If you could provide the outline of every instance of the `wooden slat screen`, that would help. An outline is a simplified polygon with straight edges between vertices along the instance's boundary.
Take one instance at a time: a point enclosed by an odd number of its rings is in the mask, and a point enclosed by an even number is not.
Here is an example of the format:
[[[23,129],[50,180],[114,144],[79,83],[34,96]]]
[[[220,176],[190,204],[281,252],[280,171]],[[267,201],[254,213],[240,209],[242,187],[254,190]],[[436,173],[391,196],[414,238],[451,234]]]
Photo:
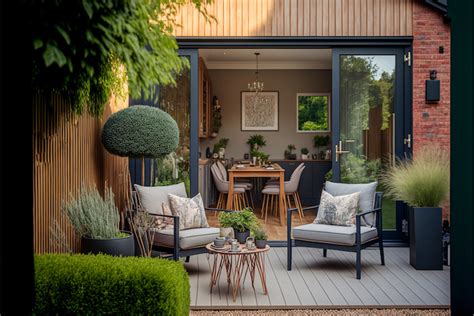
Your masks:
[[[102,119],[94,118],[87,114],[77,117],[71,114],[66,114],[67,103],[58,96],[53,96],[49,102],[44,96],[37,94],[33,100],[33,108],[34,112],[33,121],[33,190],[34,247],[35,253],[56,252],[61,252],[69,250],[54,237],[59,231],[65,235],[58,240],[65,240],[71,249],[75,252],[79,250],[80,243],[66,217],[62,214],[60,207],[63,200],[69,200],[69,193],[76,194],[82,183],[87,185],[95,184],[102,194],[106,185],[112,187],[114,193],[117,206],[120,210],[124,209],[128,202],[129,196],[129,182],[128,159],[114,156],[107,153],[101,144],[100,137],[101,127],[110,114],[128,105],[128,100],[118,101],[112,99],[109,103]]]
[[[412,0],[215,0],[213,4],[207,6],[208,12],[215,17],[216,21],[209,23],[190,5],[183,7],[177,15],[177,22],[182,27],[176,27],[175,36],[223,37],[258,36],[412,36]]]

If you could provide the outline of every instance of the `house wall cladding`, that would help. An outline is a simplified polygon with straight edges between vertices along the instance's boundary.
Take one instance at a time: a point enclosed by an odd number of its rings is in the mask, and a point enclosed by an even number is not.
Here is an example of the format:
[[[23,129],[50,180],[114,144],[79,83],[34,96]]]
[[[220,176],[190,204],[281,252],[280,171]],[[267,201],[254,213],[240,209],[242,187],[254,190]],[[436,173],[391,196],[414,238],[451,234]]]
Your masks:
[[[129,199],[129,182],[128,159],[111,155],[104,150],[100,141],[100,134],[103,123],[112,113],[128,106],[128,100],[118,101],[112,99],[107,106],[102,119],[94,118],[87,114],[77,117],[66,111],[68,103],[57,95],[52,97],[50,101],[43,96],[38,94],[33,98],[33,108],[34,112],[33,121],[33,195],[34,245],[34,253],[63,252],[70,250],[76,252],[80,250],[80,242],[68,220],[61,212],[62,201],[70,200],[70,194],[75,195],[82,184],[89,185],[95,184],[99,191],[103,194],[105,186],[110,186],[114,192],[117,207],[122,211]]]
[[[450,28],[449,23],[444,23],[442,13],[420,2],[414,2],[413,7],[413,99],[413,132],[414,154],[416,160],[416,151],[423,146],[439,146],[450,151],[450,57]],[[430,79],[430,70],[437,70],[437,78],[440,82],[440,101],[433,103],[425,102],[425,81]],[[448,200],[443,207],[443,219],[449,219],[450,211],[450,204]],[[440,46],[444,47],[444,53],[440,53]]]
[[[206,6],[208,13],[216,18],[209,23],[190,5],[183,7],[177,15],[177,23],[182,26],[176,28],[174,34],[179,37],[204,36],[329,36],[408,36],[412,35],[412,0],[217,0]]]

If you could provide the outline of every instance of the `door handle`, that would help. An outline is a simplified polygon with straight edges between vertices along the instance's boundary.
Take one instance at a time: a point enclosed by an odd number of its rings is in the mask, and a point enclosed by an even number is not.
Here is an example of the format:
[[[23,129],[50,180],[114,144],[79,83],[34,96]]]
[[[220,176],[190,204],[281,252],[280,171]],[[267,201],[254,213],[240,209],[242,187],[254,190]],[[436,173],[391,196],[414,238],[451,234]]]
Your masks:
[[[408,148],[411,148],[411,134],[408,134],[406,139],[405,137],[403,141],[404,142],[405,146],[406,144]]]
[[[339,141],[339,144],[336,144],[335,147],[335,158],[337,163],[339,160],[339,156],[343,154],[349,153],[350,152],[346,150],[342,150],[342,141]]]

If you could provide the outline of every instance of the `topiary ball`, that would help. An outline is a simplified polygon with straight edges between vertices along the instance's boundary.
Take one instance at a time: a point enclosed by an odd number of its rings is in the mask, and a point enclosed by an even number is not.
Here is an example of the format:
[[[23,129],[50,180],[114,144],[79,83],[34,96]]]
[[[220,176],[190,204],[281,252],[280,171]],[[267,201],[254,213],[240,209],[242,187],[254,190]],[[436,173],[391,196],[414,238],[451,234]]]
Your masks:
[[[173,118],[167,113],[155,107],[140,105],[126,108],[111,115],[105,123],[103,128],[101,137],[103,145],[109,152],[115,155],[136,158],[153,158],[173,152],[177,148],[179,141],[179,132],[177,124]]]

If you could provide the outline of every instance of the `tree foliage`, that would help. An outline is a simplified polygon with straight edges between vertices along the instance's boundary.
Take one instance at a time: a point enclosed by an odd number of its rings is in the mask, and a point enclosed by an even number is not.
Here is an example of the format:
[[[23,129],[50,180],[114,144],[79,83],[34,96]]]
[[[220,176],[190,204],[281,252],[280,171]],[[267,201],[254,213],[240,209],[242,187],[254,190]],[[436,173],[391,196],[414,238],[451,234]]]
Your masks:
[[[57,92],[71,100],[72,110],[81,115],[86,106],[90,113],[97,116],[101,115],[111,93],[122,94],[123,81],[128,80],[128,87],[133,98],[143,97],[147,99],[152,98],[153,86],[174,84],[176,75],[189,65],[188,60],[180,58],[177,54],[178,45],[172,34],[175,23],[175,16],[180,6],[191,3],[206,19],[210,18],[204,5],[212,0],[125,0],[121,1],[111,0],[33,0],[32,5],[34,13],[32,22],[33,36],[32,42],[33,50],[33,87],[46,93]],[[124,71],[120,71],[120,65],[124,65]]]

